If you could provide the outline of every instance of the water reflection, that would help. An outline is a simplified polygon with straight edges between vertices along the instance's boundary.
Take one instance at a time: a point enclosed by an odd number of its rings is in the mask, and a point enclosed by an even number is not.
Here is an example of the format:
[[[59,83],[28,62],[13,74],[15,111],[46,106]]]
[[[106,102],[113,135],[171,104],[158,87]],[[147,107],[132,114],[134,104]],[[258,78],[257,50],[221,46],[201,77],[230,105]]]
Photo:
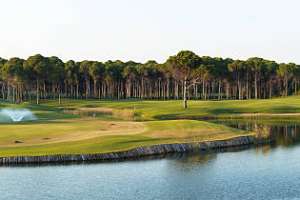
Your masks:
[[[220,123],[231,127],[248,131],[253,131],[260,137],[266,136],[270,138],[274,143],[270,145],[268,145],[272,147],[277,146],[289,147],[300,143],[300,123],[295,121],[291,121],[282,123],[281,121],[266,121],[260,120],[262,121],[256,120],[216,120],[215,123]],[[267,147],[263,147],[266,151],[267,153]]]
[[[300,163],[299,159],[300,149],[299,143],[300,139],[300,128],[298,123],[291,122],[287,123],[259,121],[230,121],[217,122],[236,128],[268,134],[275,139],[275,143],[271,145],[264,145],[251,148],[247,146],[232,148],[220,149],[213,151],[188,154],[173,154],[142,158],[137,161],[115,162],[96,164],[58,165],[26,167],[0,167],[0,199],[27,199],[38,200],[42,199],[57,200],[61,199],[70,200],[85,199],[89,200],[98,199],[208,199],[216,200],[223,199],[239,200],[244,199],[264,199],[268,200],[277,199],[300,199]]]

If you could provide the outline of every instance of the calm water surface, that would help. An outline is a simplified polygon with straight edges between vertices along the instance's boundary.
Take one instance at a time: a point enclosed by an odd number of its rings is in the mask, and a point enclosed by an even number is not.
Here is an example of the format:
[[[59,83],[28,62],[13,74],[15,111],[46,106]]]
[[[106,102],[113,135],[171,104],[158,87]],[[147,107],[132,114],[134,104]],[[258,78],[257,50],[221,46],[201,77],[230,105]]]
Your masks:
[[[0,167],[0,199],[16,200],[23,199],[37,200],[50,199],[80,200],[85,199],[170,199],[238,199],[300,199],[300,145],[298,145],[300,129],[296,124],[270,126],[264,130],[271,132],[277,143],[276,145],[266,146],[244,150],[204,154],[173,155],[163,159],[156,159],[150,160],[92,164],[58,165],[22,167]],[[237,124],[249,129],[249,125]],[[237,126],[233,122],[231,126]]]

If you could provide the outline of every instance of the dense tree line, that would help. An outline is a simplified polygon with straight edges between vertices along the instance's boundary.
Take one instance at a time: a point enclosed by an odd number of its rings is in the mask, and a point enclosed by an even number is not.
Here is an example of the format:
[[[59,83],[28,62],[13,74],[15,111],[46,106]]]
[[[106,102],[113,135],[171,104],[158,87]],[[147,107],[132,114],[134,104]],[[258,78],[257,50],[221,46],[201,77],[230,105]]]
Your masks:
[[[4,100],[18,103],[27,100],[31,100],[35,99],[38,105],[40,99],[58,99],[59,102],[62,97],[80,99],[84,98],[111,99],[126,99],[130,98],[147,99],[184,99],[184,108],[188,99],[254,99],[269,98],[277,96],[285,96],[299,93],[298,89],[300,77],[300,66],[293,63],[280,63],[255,57],[247,60],[238,60],[218,58],[214,58],[206,56],[201,57],[190,51],[181,51],[177,55],[171,56],[163,63],[158,63],[152,60],[145,63],[114,61],[101,62],[88,60],[77,62],[70,60],[65,63],[57,57],[45,57],[39,54],[30,57],[25,60],[20,58],[12,58],[8,60],[0,58],[0,88],[1,92],[0,97]]]

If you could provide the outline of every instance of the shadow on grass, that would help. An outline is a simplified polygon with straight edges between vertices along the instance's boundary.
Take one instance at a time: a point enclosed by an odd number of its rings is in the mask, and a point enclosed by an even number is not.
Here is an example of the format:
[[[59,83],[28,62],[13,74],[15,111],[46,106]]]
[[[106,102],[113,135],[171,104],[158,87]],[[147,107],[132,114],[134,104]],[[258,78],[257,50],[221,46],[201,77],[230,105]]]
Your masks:
[[[272,112],[277,113],[291,113],[300,112],[300,111],[299,107],[293,106],[277,106],[273,108],[272,111]]]
[[[236,109],[228,108],[218,108],[216,109],[210,109],[200,110],[202,111],[198,113],[193,111],[192,114],[191,112],[190,114],[188,109],[187,112],[175,113],[171,113],[158,115],[154,116],[154,119],[161,120],[165,120],[184,119],[209,119],[217,117],[219,115],[238,113],[242,112]]]
[[[300,112],[300,108],[296,106],[289,106],[285,105],[283,106],[274,106],[270,108],[263,109],[258,107],[250,108],[215,108],[201,109],[201,112],[197,113],[198,112],[193,111],[190,113],[188,108],[186,112],[174,113],[163,114],[159,115],[155,115],[153,118],[157,120],[165,120],[184,119],[209,119],[216,118],[220,115],[224,116],[225,115],[231,115],[247,113],[254,113],[252,114],[261,113],[271,113],[278,114],[283,113],[281,114],[290,113],[298,113]]]
[[[211,113],[209,114],[214,115],[229,114],[234,114],[241,113],[242,111],[241,109],[233,108],[218,108],[214,109],[207,109],[207,113]]]

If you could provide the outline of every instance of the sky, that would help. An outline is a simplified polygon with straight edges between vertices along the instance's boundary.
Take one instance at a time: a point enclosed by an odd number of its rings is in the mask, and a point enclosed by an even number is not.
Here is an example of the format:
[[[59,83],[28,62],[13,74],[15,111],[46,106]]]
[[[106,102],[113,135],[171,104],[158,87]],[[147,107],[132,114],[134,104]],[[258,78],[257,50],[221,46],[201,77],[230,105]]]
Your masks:
[[[24,58],[39,53],[45,56],[57,56],[65,61],[71,59],[78,61],[87,59],[102,61],[119,59],[125,61],[131,60],[142,62],[149,60],[156,60],[163,63],[170,55],[174,55],[181,50],[190,50],[202,56],[223,57],[230,57],[236,59],[244,59],[255,56],[282,62],[295,62],[300,64],[300,28],[299,24],[300,14],[299,10],[300,0],[25,0],[0,0],[0,56],[5,58],[18,57]]]

